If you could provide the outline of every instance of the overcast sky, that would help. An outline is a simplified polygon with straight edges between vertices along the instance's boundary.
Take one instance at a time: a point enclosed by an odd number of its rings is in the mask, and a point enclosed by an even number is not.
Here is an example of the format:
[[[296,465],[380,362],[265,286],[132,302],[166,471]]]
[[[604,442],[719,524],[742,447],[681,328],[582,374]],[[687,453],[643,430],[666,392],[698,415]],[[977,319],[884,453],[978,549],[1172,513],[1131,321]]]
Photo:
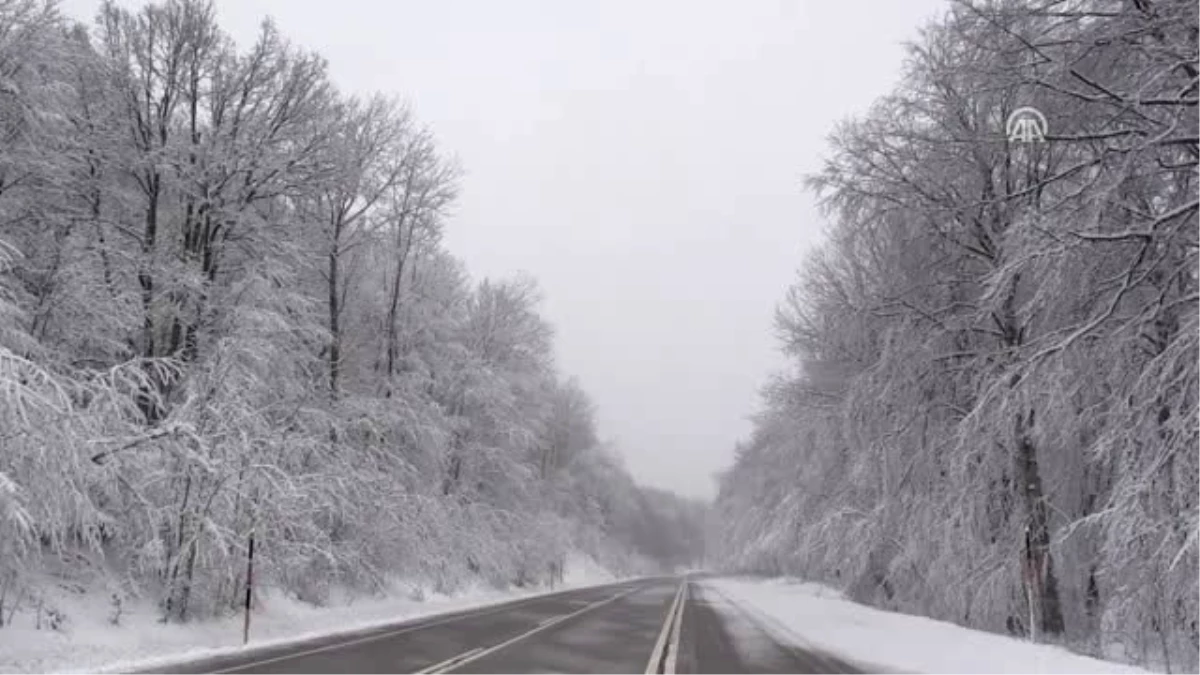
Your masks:
[[[903,54],[901,42],[914,38],[920,23],[943,9],[943,0],[512,1],[217,0],[221,24],[244,47],[251,42],[262,18],[270,15],[287,37],[326,56],[334,80],[345,92],[391,92],[407,100],[466,170],[460,204],[447,229],[447,244],[477,278],[526,271],[537,277],[546,293],[545,314],[555,326],[562,371],[578,376],[599,406],[601,433],[615,442],[638,481],[699,497],[714,494],[713,475],[731,462],[733,443],[747,434],[759,387],[781,363],[772,334],[772,313],[808,248],[819,239],[823,225],[799,179],[818,167],[826,136],[837,120],[862,111],[897,80]],[[93,18],[100,0],[65,0],[63,10],[77,18]]]

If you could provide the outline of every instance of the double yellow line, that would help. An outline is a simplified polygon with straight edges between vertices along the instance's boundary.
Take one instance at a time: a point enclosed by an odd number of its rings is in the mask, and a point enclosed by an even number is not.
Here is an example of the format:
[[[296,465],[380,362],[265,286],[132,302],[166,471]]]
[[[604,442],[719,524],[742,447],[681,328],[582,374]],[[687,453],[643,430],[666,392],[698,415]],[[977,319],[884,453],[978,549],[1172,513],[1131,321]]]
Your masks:
[[[686,577],[680,584],[668,611],[650,659],[644,672],[648,675],[661,673],[671,675],[675,673],[678,656],[682,618],[688,591],[688,583]]]
[[[649,674],[662,673],[672,675],[676,673],[683,613],[688,593],[688,584],[685,578],[679,585],[667,612],[645,672]],[[416,672],[423,673],[448,673],[570,619],[613,602],[640,589],[635,587],[602,600],[591,603],[573,612],[544,620],[532,629],[488,648],[474,648]]]

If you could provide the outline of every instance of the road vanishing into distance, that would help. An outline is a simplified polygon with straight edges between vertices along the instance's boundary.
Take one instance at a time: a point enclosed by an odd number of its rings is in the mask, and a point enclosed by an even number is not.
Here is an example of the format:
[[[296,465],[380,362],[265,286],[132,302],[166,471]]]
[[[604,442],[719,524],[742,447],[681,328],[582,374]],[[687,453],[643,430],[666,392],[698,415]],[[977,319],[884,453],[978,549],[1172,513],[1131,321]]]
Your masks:
[[[341,636],[334,636],[163,668],[154,672],[288,673],[852,673],[855,669],[828,656],[802,651],[778,642],[752,617],[694,577],[658,577],[566,591],[413,620]]]

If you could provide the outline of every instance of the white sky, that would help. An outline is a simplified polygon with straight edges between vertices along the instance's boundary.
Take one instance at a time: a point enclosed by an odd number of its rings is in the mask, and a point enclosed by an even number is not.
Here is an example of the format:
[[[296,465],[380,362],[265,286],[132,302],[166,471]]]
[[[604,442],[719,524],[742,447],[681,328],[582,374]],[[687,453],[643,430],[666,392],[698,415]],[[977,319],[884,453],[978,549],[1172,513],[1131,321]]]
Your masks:
[[[695,496],[713,495],[713,475],[731,462],[733,444],[750,431],[746,418],[758,407],[758,388],[781,363],[771,329],[773,311],[806,251],[819,237],[823,226],[799,178],[817,168],[826,135],[840,118],[863,112],[873,99],[887,92],[898,77],[904,40],[915,39],[920,23],[943,9],[944,0],[621,0],[519,1],[217,0],[221,24],[243,47],[251,42],[261,19],[269,14],[288,38],[327,57],[334,81],[347,93],[392,92],[407,100],[466,170],[459,210],[447,229],[447,244],[476,277],[528,271],[539,279],[547,297],[543,312],[556,327],[559,360],[564,373],[577,375],[599,406],[601,434],[615,441],[638,481]],[[63,11],[77,18],[93,18],[100,0],[64,0]]]

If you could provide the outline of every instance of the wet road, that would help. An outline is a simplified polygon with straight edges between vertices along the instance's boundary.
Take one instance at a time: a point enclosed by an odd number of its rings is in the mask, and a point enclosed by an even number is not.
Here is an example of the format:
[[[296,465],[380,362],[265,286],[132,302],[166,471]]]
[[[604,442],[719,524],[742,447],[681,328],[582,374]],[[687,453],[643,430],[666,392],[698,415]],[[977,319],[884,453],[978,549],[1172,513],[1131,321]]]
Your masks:
[[[756,619],[697,581],[668,576],[581,589],[416,620],[371,630],[186,664],[165,672],[288,673],[365,673],[422,672],[487,673],[819,673],[854,672],[850,667],[824,656],[801,651],[775,642]]]

